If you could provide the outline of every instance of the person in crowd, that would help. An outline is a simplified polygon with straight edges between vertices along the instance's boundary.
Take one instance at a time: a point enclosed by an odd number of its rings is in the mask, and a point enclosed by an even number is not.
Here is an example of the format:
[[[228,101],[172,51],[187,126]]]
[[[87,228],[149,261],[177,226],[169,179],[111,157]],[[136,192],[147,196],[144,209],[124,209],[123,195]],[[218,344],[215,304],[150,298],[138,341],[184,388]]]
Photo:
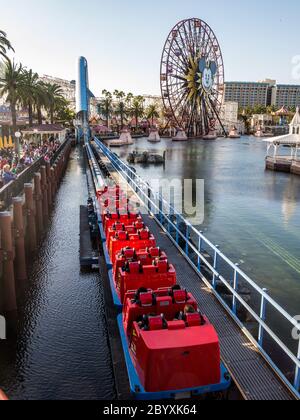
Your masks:
[[[11,170],[10,166],[8,164],[4,166],[2,176],[3,184],[5,185],[12,181],[16,179],[16,174],[15,176]]]
[[[25,169],[33,164],[37,160],[44,157],[45,162],[50,162],[56,152],[59,148],[61,144],[52,136],[49,140],[37,145],[37,144],[28,140],[24,140],[22,144],[22,150],[19,158],[15,153],[14,149],[10,148],[2,148],[0,151],[0,184],[6,184],[17,177]]]

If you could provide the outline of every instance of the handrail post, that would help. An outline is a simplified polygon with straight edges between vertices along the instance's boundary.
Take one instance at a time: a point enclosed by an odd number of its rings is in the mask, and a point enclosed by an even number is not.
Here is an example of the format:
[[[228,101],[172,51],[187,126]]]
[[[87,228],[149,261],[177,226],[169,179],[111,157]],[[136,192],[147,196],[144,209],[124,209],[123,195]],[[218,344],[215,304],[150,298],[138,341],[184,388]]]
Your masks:
[[[161,194],[157,195],[159,196],[159,211],[160,223],[163,224],[163,205],[162,198]]]
[[[202,237],[203,233],[202,231],[198,232],[200,233],[198,245],[198,251],[200,255],[198,255],[198,271],[201,271],[201,264],[202,266],[201,256],[200,256],[202,251],[202,247],[203,241]]]
[[[179,230],[180,226],[179,221],[179,215],[180,214],[176,213],[176,243],[179,244]]]
[[[188,224],[186,226],[185,238],[186,242],[186,255],[189,256],[189,240],[190,228]]]
[[[214,257],[214,266],[213,264],[214,270],[217,270],[218,266],[218,256],[217,249],[220,247],[217,245],[214,247],[218,248],[215,250]],[[213,275],[213,282],[212,284],[214,289],[216,289],[216,283],[217,277],[214,272]]]
[[[260,317],[260,318],[264,323],[266,319],[266,303],[267,303],[265,298],[262,294],[261,302]],[[258,342],[261,348],[262,346],[263,348],[264,333],[264,329],[261,323],[259,327]],[[263,289],[264,294],[265,293],[269,293],[267,289]]]
[[[295,381],[294,386],[297,391],[300,391],[300,369],[297,365],[296,370],[295,377]],[[300,362],[300,336],[299,338],[298,352],[297,357]]]
[[[147,192],[148,200],[148,213],[150,216],[151,212],[151,190],[149,184],[147,184],[148,186]]]
[[[238,282],[239,276],[237,270],[237,269],[239,266],[239,264],[236,264],[236,268],[234,272],[234,278],[233,287],[235,292],[239,291],[238,290],[238,286],[239,286]],[[237,313],[237,299],[235,295],[233,295],[232,309],[234,314],[236,315]]]

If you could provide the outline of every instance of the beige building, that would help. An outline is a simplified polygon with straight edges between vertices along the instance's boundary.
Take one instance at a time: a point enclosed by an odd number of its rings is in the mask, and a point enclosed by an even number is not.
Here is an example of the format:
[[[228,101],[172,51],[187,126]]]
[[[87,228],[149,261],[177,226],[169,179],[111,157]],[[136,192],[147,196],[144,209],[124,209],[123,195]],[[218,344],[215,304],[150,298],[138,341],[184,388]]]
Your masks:
[[[62,88],[64,97],[70,104],[70,108],[75,110],[76,108],[76,82],[74,81],[70,81],[50,76],[46,75],[45,75],[41,77],[40,76],[40,80],[45,83],[57,84],[58,85]]]
[[[236,102],[224,102],[223,106],[222,106],[220,114],[220,118],[225,129],[228,133],[232,130],[233,126],[234,128],[235,126],[240,134],[244,134],[245,130],[245,127],[243,121],[240,121],[238,118],[239,104]],[[221,127],[218,128],[221,130]]]

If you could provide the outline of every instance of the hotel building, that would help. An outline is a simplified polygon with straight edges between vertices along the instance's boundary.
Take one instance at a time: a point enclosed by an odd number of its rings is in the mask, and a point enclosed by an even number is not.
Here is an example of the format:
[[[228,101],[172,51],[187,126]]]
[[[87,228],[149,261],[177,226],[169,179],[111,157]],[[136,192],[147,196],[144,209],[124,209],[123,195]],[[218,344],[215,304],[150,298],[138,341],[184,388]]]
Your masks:
[[[300,85],[291,85],[277,84],[275,80],[268,79],[258,82],[225,82],[225,102],[237,102],[241,108],[260,106],[266,107],[272,105],[279,109],[283,107],[294,108],[300,105]]]

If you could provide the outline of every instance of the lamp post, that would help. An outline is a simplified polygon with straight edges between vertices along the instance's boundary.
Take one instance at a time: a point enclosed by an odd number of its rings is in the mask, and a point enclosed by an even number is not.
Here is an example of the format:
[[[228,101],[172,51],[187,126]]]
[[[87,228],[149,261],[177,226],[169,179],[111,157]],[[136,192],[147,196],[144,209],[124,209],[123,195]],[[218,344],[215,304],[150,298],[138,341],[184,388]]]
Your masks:
[[[34,141],[36,144],[37,146],[38,134],[38,130],[36,129],[34,129]]]
[[[16,142],[15,147],[18,158],[20,158],[20,140],[22,136],[21,132],[17,131],[15,134],[15,136]]]

